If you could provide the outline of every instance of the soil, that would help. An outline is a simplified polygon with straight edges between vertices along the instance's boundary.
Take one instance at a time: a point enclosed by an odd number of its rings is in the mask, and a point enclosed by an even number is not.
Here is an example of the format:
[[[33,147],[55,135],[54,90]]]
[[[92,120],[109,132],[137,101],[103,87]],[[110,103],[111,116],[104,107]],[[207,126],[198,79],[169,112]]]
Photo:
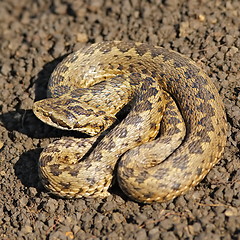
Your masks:
[[[239,68],[240,50],[240,5],[238,0],[164,0],[160,1],[154,0],[143,1],[139,0],[54,0],[50,1],[44,0],[1,0],[0,5],[0,115],[0,239],[135,239],[139,240],[176,239],[240,239],[240,130],[240,73]],[[48,194],[41,184],[37,174],[37,165],[40,152],[53,140],[70,134],[45,125],[32,114],[32,102],[46,97],[46,88],[48,79],[56,64],[62,60],[65,55],[87,44],[98,42],[103,40],[129,40],[151,43],[175,50],[190,57],[202,66],[215,83],[225,104],[229,125],[228,142],[222,159],[199,185],[186,194],[166,203],[140,204],[130,200],[116,187],[112,189],[112,193],[107,199],[85,199],[69,200],[57,198]]]

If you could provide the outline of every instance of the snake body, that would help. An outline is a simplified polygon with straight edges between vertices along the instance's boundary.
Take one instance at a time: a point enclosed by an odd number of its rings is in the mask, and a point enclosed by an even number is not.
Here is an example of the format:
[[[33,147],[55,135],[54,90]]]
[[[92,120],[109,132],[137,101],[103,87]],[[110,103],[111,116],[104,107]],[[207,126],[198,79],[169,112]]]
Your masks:
[[[108,190],[113,182],[113,178],[117,180],[122,190],[131,198],[140,202],[161,202],[169,200],[183,193],[200,182],[210,170],[220,159],[226,144],[226,136],[227,124],[223,105],[217,90],[210,79],[192,60],[175,52],[159,47],[141,43],[114,41],[98,43],[83,48],[67,56],[54,70],[49,81],[48,92],[49,98],[36,102],[33,108],[35,115],[44,122],[52,126],[68,130],[75,130],[90,134],[91,138],[63,138],[52,143],[45,148],[41,154],[39,164],[39,174],[45,187],[54,194],[64,197],[105,197],[109,194]],[[116,117],[125,106],[131,109],[125,118],[121,121]]]

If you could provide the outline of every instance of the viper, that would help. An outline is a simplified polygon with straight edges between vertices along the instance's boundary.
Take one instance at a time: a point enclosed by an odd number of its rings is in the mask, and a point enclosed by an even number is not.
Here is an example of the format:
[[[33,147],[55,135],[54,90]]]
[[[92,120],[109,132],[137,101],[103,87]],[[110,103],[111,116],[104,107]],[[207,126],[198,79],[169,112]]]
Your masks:
[[[148,44],[132,42],[112,41],[92,44],[68,55],[54,70],[49,81],[48,90],[48,98],[35,102],[33,108],[35,115],[46,124],[65,130],[75,130],[88,134],[90,138],[63,138],[55,141],[47,146],[41,154],[39,162],[39,174],[44,186],[51,192],[56,195],[69,198],[90,197],[105,197],[109,195],[108,190],[115,178],[125,194],[136,201],[149,203],[154,201],[161,202],[169,200],[184,193],[202,180],[213,166],[220,160],[226,144],[226,135],[227,125],[225,111],[218,92],[212,81],[197,64],[188,58],[176,52]],[[117,116],[125,109],[130,110],[123,120]]]

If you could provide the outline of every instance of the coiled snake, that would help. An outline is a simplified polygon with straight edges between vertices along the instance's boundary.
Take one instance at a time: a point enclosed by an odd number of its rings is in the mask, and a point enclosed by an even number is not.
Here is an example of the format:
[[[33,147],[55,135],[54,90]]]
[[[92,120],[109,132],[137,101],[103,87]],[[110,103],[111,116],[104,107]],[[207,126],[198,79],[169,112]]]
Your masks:
[[[141,202],[166,201],[184,193],[202,180],[209,171],[220,159],[226,142],[226,118],[222,102],[218,93],[210,79],[192,60],[175,52],[151,45],[139,43],[114,41],[94,44],[68,55],[56,68],[52,74],[49,83],[48,92],[49,98],[36,102],[33,108],[35,115],[44,122],[55,127],[68,130],[76,130],[94,136],[90,138],[63,138],[52,143],[44,149],[40,156],[39,169],[40,176],[45,187],[53,193],[63,197],[104,197],[108,195],[108,190],[112,183],[114,175],[121,188],[130,198]],[[131,109],[126,117],[121,121],[115,115],[127,106]]]

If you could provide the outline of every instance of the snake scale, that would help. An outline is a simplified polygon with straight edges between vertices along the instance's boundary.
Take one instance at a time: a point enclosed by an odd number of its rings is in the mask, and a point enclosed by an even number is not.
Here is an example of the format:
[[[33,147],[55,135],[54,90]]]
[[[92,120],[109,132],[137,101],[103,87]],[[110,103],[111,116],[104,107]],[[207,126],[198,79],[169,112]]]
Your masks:
[[[190,59],[176,52],[148,44],[132,42],[110,41],[90,45],[68,55],[54,70],[49,81],[48,90],[48,98],[35,102],[33,108],[35,115],[46,124],[62,129],[80,131],[93,137],[85,138],[63,138],[55,141],[47,146],[40,155],[39,166],[39,174],[45,187],[52,193],[62,197],[72,198],[89,197],[105,197],[109,195],[108,189],[116,180],[124,193],[135,201],[148,203],[166,201],[182,194],[200,182],[210,170],[220,159],[226,144],[226,135],[227,125],[224,107],[217,90],[207,75]],[[124,112],[124,108],[129,110],[124,119],[120,119],[118,114]]]

